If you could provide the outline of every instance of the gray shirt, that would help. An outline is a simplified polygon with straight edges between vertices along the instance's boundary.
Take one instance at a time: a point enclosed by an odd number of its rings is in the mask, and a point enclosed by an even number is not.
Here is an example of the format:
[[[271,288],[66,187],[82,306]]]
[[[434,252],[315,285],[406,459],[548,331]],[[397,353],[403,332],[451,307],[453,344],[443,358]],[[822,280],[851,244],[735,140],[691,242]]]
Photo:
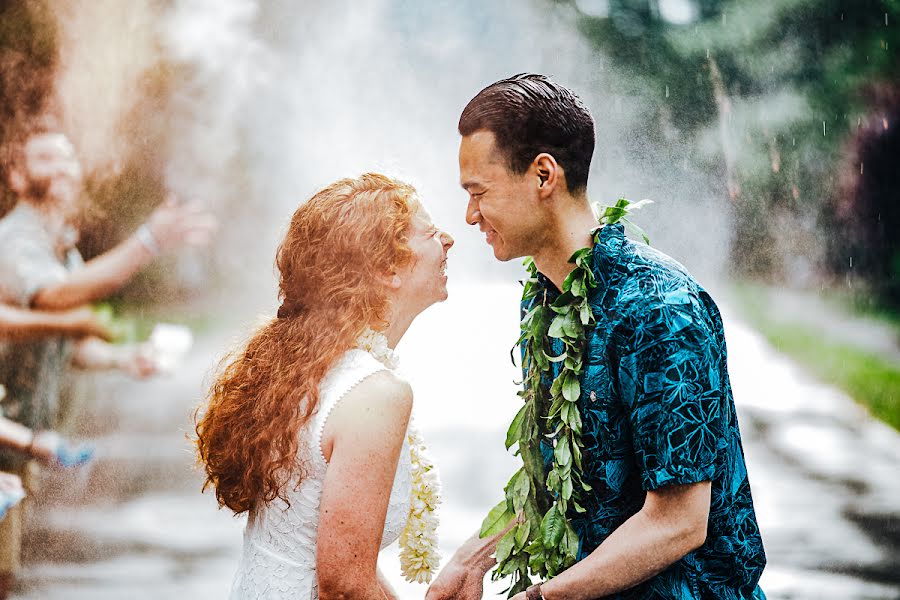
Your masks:
[[[74,246],[74,232],[68,232],[62,236],[53,236],[42,223],[39,213],[27,203],[21,202],[0,221],[0,302],[29,308],[36,293],[43,288],[65,281],[69,271],[82,265],[83,260]],[[72,342],[61,336],[30,342],[0,342],[0,381],[6,388],[7,395],[0,403],[3,416],[35,429],[55,428],[58,415],[61,386],[71,358]],[[0,457],[0,463],[8,462]]]

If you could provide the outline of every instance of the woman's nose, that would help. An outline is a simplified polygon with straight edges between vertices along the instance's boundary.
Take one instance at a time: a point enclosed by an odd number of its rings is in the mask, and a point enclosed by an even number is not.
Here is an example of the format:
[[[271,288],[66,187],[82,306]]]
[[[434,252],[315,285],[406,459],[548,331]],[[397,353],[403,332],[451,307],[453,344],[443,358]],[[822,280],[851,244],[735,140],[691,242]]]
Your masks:
[[[443,246],[445,250],[449,250],[453,246],[455,242],[454,238],[446,231],[441,231],[441,241]]]

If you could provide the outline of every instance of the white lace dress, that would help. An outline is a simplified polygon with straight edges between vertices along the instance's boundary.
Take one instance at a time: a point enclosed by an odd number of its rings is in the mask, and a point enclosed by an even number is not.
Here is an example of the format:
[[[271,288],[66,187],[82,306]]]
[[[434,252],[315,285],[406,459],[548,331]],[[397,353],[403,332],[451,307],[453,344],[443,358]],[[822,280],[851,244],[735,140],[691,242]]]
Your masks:
[[[369,375],[385,369],[384,365],[368,352],[360,349],[350,349],[332,368],[320,384],[320,406],[301,432],[301,459],[308,467],[307,477],[296,491],[288,484],[290,507],[278,499],[250,513],[244,534],[243,551],[230,596],[231,600],[246,600],[317,599],[316,545],[321,494],[327,466],[321,451],[321,435],[328,415],[344,395]],[[392,489],[381,544],[382,549],[396,541],[405,527],[410,507],[411,485],[411,467],[408,443],[405,436]]]

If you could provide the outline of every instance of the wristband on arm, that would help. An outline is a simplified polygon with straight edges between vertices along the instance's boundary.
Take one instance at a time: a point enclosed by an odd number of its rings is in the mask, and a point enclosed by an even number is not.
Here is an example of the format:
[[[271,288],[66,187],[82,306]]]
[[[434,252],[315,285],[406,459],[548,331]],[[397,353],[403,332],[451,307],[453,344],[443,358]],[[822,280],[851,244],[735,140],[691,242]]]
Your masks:
[[[160,247],[156,238],[147,224],[143,224],[136,230],[135,235],[140,243],[154,256],[158,256],[161,251]]]
[[[526,588],[526,600],[545,600],[541,590],[541,584],[539,583]]]

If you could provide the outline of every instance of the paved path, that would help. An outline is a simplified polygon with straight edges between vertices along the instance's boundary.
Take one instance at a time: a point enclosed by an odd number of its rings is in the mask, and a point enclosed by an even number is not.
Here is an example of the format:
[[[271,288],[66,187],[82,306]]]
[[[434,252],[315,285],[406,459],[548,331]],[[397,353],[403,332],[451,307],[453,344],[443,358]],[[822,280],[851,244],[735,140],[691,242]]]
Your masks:
[[[108,599],[221,598],[226,595],[239,551],[242,521],[217,510],[211,493],[201,495],[185,433],[190,429],[189,410],[198,403],[205,375],[229,339],[222,335],[205,338],[173,377],[142,384],[104,376],[77,424],[83,435],[95,438],[103,454],[89,472],[57,474],[45,482],[44,495],[35,502],[18,598],[50,600]],[[756,504],[769,560],[762,584],[771,600],[900,599],[900,435],[871,419],[845,396],[810,379],[734,319],[726,320],[732,373]],[[452,287],[451,301],[427,311],[412,328],[400,349],[404,366],[417,394],[417,417],[443,475],[445,501],[442,513],[442,546],[448,553],[474,531],[485,511],[499,499],[504,481],[515,469],[514,459],[502,452],[505,424],[515,411],[515,371],[507,356],[517,328],[515,309],[518,288],[513,286]],[[422,598],[425,587],[399,582],[395,549],[383,555],[383,569],[394,579],[403,598]]]

